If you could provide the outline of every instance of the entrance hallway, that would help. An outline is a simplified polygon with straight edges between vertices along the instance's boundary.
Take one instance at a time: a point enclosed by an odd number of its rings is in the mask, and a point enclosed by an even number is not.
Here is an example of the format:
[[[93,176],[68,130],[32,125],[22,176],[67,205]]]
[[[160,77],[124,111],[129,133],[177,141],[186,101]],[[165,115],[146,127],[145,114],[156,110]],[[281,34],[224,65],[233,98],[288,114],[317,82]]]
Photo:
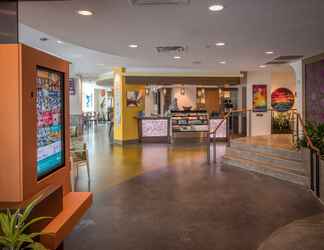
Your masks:
[[[218,145],[218,164],[214,166],[207,166],[205,146],[156,144],[131,145],[122,147],[110,144],[106,127],[98,126],[95,133],[91,132],[84,137],[89,146],[91,170],[91,190],[94,194],[94,204],[86,216],[65,243],[66,248],[78,250],[84,249],[99,250],[105,249],[122,250],[197,250],[255,250],[278,229],[296,220],[323,213],[324,209],[306,188],[270,177],[228,166],[222,165],[222,157],[225,151],[225,145]],[[80,171],[77,190],[86,191],[88,187],[86,171]]]

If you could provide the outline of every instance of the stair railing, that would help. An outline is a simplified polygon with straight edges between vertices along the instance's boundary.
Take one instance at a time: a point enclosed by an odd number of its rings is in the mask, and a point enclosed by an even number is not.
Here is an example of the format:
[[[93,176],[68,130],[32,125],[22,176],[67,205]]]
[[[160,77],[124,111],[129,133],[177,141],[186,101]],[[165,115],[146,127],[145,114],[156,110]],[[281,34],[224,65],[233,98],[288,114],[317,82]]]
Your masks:
[[[230,126],[230,120],[232,116],[232,120],[233,121],[233,114],[240,114],[240,117],[243,113],[247,113],[249,114],[248,123],[249,125],[246,131],[247,135],[251,135],[251,110],[243,109],[239,110],[231,110],[230,112],[226,113],[224,117],[216,127],[213,131],[209,132],[208,136],[207,151],[207,159],[209,165],[211,162],[211,158],[213,159],[213,163],[216,163],[217,155],[216,141],[217,137],[216,136],[218,131],[222,125],[226,122],[226,139],[225,137],[228,146],[230,146],[231,133]],[[212,155],[210,152],[210,146],[212,146]],[[232,132],[233,132],[234,128],[232,121]]]
[[[300,114],[296,112],[294,112],[294,116],[292,129],[292,133],[293,143],[299,148],[300,146],[301,132],[303,137],[306,139],[307,147],[309,148],[310,152],[310,162],[309,167],[310,173],[309,188],[315,193],[317,197],[320,197],[320,159],[321,155],[320,151],[313,143],[307,132],[304,122]]]

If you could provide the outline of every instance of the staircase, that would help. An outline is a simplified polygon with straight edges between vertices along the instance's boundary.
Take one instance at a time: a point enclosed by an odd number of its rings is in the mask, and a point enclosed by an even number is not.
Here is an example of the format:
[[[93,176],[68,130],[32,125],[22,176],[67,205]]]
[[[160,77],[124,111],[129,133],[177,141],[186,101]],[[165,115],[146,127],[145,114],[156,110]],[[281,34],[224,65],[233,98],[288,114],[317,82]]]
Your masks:
[[[290,137],[287,135],[276,135],[274,136],[263,136],[249,137],[231,140],[231,146],[226,149],[224,160],[224,164],[242,168],[247,170],[274,177],[283,180],[304,186],[306,185],[305,168],[302,156],[299,152],[294,149],[290,141]]]

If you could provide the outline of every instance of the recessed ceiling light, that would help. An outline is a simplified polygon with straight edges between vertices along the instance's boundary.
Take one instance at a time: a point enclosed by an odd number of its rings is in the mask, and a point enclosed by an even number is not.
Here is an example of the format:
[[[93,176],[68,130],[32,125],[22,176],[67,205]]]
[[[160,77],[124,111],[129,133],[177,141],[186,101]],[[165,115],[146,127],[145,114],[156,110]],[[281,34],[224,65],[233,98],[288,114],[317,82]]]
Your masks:
[[[226,61],[221,61],[218,63],[222,64],[226,64]]]
[[[270,55],[274,54],[274,52],[272,51],[266,51],[265,54]]]
[[[218,42],[217,41],[216,46],[225,46],[225,43],[223,42]]]
[[[173,59],[177,60],[181,59],[181,56],[174,56]]]
[[[261,65],[258,67],[262,68],[266,68],[266,65]]]
[[[138,48],[140,46],[136,44],[131,44],[127,46],[130,48]]]
[[[224,6],[219,4],[216,4],[209,6],[209,10],[212,11],[222,11],[224,8]]]
[[[79,10],[77,13],[84,16],[89,16],[93,15],[93,12],[92,12],[88,10]]]
[[[57,43],[60,44],[64,44],[64,42],[60,40],[58,40]]]

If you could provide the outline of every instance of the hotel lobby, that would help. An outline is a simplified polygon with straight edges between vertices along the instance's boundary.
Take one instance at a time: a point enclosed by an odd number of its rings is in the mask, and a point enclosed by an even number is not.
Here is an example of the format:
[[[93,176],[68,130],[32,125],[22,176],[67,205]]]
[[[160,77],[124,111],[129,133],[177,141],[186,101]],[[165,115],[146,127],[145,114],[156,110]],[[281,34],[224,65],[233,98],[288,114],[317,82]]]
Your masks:
[[[75,0],[35,1],[0,1],[0,75],[3,82],[0,101],[2,121],[0,125],[0,249],[69,250],[103,249],[190,250],[318,250],[323,249],[324,215],[324,37],[322,30],[324,2],[318,0],[310,1],[247,0],[243,2],[230,0]]]

